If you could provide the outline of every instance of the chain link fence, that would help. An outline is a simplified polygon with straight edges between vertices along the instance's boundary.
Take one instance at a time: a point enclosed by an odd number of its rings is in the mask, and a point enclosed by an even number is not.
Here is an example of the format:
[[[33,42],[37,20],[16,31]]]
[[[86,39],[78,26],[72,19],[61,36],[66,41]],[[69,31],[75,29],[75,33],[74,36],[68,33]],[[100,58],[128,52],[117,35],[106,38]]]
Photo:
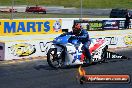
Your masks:
[[[101,18],[99,17],[103,18],[104,17],[109,17],[109,12],[110,14],[111,9],[85,9],[77,8],[73,7],[67,8],[69,7],[65,8],[64,6],[54,6],[48,5],[41,3],[41,0],[4,0],[6,1],[2,0],[2,1],[0,0],[0,19],[16,19],[20,18],[24,19],[29,18],[81,18],[79,17],[85,18],[89,18],[94,17],[99,18],[97,17]],[[29,7],[41,7],[45,9],[46,9],[46,14],[42,13],[34,12],[35,11],[30,12],[26,12],[26,8]],[[83,2],[82,4],[82,8],[83,8]],[[47,2],[50,2],[48,1],[44,0]],[[51,0],[53,1],[55,0]],[[66,4],[68,4],[67,2]],[[80,1],[81,3],[81,0]],[[2,4],[3,3],[5,4]],[[81,4],[80,5],[81,7]]]
[[[32,11],[33,12],[26,12],[26,7],[28,6],[24,5],[14,5],[12,6],[0,6],[0,19],[7,18],[8,19],[23,18],[48,18],[53,16],[52,15],[54,16],[53,17],[57,17],[55,16],[54,15],[55,14],[49,14],[50,13],[45,14],[36,12],[38,13],[36,13]],[[31,5],[32,7],[36,7],[36,5]],[[40,7],[44,7],[44,8],[46,7],[42,6]]]
[[[39,5],[41,1],[42,0],[7,0],[3,1],[5,0],[0,0],[0,19],[15,19],[20,18],[24,19],[29,18],[52,18],[67,17],[65,18],[74,17],[78,17],[81,15],[77,14],[76,15],[74,14],[75,15],[67,14],[60,14],[61,12],[64,8],[63,6],[54,6],[50,7],[48,6],[44,6],[45,4],[42,5],[42,2],[41,5]],[[43,7],[41,8],[46,9],[46,14],[42,13],[40,13],[38,12],[42,9],[38,9],[37,7]],[[29,9],[33,11],[29,12],[26,12],[26,8],[29,7],[33,7],[36,9]],[[45,1],[48,2],[50,1]],[[37,12],[34,11],[39,11]]]

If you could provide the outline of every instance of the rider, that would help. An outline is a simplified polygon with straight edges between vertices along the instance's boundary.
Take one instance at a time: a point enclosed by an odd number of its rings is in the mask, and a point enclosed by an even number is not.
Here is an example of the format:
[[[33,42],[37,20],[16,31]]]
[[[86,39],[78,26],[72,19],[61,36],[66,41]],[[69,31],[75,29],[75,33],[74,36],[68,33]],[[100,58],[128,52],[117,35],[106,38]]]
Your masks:
[[[59,36],[72,35],[71,37],[79,39],[80,43],[81,41],[83,45],[82,48],[83,49],[84,49],[86,55],[87,61],[89,59],[91,61],[91,57],[92,59],[89,49],[90,41],[88,32],[84,29],[82,28],[81,24],[77,23],[75,23],[72,28],[72,31],[65,33]],[[90,63],[91,63],[92,62],[90,62]]]

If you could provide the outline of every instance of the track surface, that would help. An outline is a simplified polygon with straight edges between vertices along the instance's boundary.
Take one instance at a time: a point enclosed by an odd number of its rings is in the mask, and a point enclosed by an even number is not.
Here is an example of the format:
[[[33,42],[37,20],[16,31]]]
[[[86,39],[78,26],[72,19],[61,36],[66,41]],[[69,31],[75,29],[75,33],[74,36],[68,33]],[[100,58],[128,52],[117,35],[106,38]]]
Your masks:
[[[18,64],[6,65],[1,65],[0,68],[0,88],[132,88],[132,82],[131,82],[127,84],[88,84],[84,84],[82,85],[77,82],[76,77],[78,68],[72,68],[55,70],[51,68],[47,65],[46,61],[40,60],[39,61],[35,61]],[[87,74],[129,74],[131,77],[132,80],[132,59],[129,60],[125,60],[121,61],[114,62],[116,61],[100,64],[93,65],[83,68],[85,69]],[[128,49],[126,50],[118,50],[114,52],[117,52],[115,53],[122,54],[131,58],[132,56],[132,49]]]

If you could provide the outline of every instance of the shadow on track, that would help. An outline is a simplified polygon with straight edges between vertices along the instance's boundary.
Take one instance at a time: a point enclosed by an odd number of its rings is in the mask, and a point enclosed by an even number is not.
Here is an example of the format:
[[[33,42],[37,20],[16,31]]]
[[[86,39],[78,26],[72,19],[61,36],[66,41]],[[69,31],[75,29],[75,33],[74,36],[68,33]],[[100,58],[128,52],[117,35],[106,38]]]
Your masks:
[[[80,65],[66,66],[62,66],[61,68],[53,68],[48,65],[42,65],[44,64],[40,65],[34,66],[34,69],[39,70],[43,69],[44,70],[52,70],[65,69],[70,69],[79,68],[80,66],[85,67],[87,67],[98,64],[102,64],[100,63],[94,63],[90,64],[86,64]],[[108,62],[103,62],[106,63]]]
[[[39,70],[43,69],[46,70],[56,70],[56,69],[49,67],[51,66],[45,65],[37,65],[39,66],[35,66],[34,69]]]
[[[43,69],[44,70],[52,70],[65,69],[70,69],[79,68],[79,66],[86,67],[93,66],[93,65],[106,64],[118,62],[122,61],[131,60],[130,58],[128,59],[109,59],[104,62],[100,63],[101,62],[95,63],[93,63],[89,65],[89,64],[78,65],[68,66],[64,66],[60,68],[53,68],[48,65],[43,64],[35,66],[34,65],[34,69],[39,70]]]
[[[65,69],[70,69],[79,68],[79,66],[86,67],[93,66],[91,65],[105,64],[113,63],[122,61],[131,60],[131,58],[129,58],[120,54],[108,51],[107,53],[108,55],[105,61],[106,62],[100,62],[89,64],[78,65],[68,66],[63,66],[60,68],[53,68],[51,67],[47,64],[43,64],[35,66],[34,69],[39,70],[43,69],[46,70],[52,70]]]

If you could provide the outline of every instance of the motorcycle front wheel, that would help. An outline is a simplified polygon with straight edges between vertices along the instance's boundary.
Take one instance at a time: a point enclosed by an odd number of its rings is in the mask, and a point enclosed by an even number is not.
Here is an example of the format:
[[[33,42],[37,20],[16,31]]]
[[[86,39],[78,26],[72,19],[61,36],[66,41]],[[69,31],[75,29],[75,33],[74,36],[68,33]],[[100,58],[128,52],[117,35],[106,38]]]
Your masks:
[[[47,61],[49,65],[50,66],[54,68],[60,68],[61,67],[63,63],[62,64],[62,59],[60,55],[62,54],[59,54],[58,56],[57,52],[57,48],[50,48],[47,54]]]

